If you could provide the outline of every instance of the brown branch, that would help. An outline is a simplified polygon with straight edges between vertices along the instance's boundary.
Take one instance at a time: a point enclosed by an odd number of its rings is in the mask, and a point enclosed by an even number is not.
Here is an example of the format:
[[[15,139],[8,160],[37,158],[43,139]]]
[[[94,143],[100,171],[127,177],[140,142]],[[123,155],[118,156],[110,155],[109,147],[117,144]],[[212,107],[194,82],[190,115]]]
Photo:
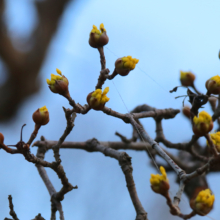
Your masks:
[[[156,109],[157,110],[146,112],[138,113],[134,113],[132,114],[134,118],[135,119],[151,117],[157,117],[168,118],[173,117],[180,112],[179,110],[171,109],[160,110]],[[128,120],[127,114],[123,114],[115,111],[105,106],[103,110],[104,113],[108,115],[110,115],[114,117],[122,119],[125,123],[129,123],[129,118]]]
[[[10,210],[9,214],[12,216],[13,220],[19,220],[14,210],[14,207],[12,201],[12,197],[10,194],[8,197],[9,202],[9,206]]]
[[[52,148],[54,152],[54,157],[57,162],[62,160],[60,160],[59,150],[61,145],[65,139],[72,130],[72,129],[74,126],[74,122],[76,115],[76,113],[69,109],[65,109],[63,106],[64,113],[65,111],[65,116],[67,121],[67,125],[65,130],[63,134],[60,138],[57,144],[52,147]],[[58,167],[53,167],[56,169],[54,169],[58,176],[61,180],[63,187],[59,190],[61,191],[57,192],[52,195],[52,201],[57,201],[58,203],[64,199],[64,195],[68,192],[75,188],[75,189],[79,188],[76,186],[74,187],[69,183],[68,178],[67,178],[62,165],[60,163]],[[62,205],[59,210],[61,214],[62,212]]]
[[[132,113],[144,113],[142,114],[131,114],[135,117],[133,118],[141,118],[145,117],[146,114],[147,116],[148,117],[155,117],[163,119],[163,118],[166,119],[174,118],[180,111],[179,109],[171,109],[173,108],[165,109],[157,109],[145,104],[135,107],[131,112]],[[149,112],[147,113],[143,114],[145,113],[143,112]]]
[[[109,75],[108,75],[110,71],[108,70],[110,69],[102,69],[100,72],[99,79],[98,77],[98,82],[95,88],[96,89],[102,89],[102,87]]]
[[[63,134],[60,138],[57,144],[53,146],[54,155],[54,159],[55,157],[56,161],[59,161],[60,160],[59,149],[61,145],[72,130],[74,126],[74,121],[76,117],[76,113],[69,109],[65,109],[63,106],[63,110],[64,110],[67,123],[66,129],[65,130]]]
[[[92,148],[92,150],[101,152],[106,156],[108,156],[114,158],[119,161],[119,163],[123,172],[125,176],[126,181],[128,190],[135,209],[136,211],[136,220],[147,220],[147,214],[142,205],[138,197],[134,181],[132,173],[133,169],[131,163],[131,159],[128,155],[128,154],[124,152],[120,152],[110,148],[100,145],[100,143],[95,139],[93,139],[86,142],[88,146],[88,148]]]
[[[101,69],[103,70],[106,69],[106,62],[104,52],[104,47],[99,47],[96,49],[98,49],[100,56]]]
[[[142,150],[146,150],[146,146],[150,147],[149,146],[149,145],[145,143],[135,143],[127,144],[118,142],[101,142],[99,143],[96,139],[92,139],[85,142],[63,142],[60,148],[70,148],[81,149],[85,150],[89,152],[101,152],[106,156],[108,156],[114,158],[118,160],[125,175],[129,192],[137,214],[136,220],[147,220],[147,218],[146,213],[141,204],[137,195],[136,189],[132,175],[132,168],[130,158],[125,152],[116,151],[115,149],[121,149],[125,148],[125,149],[129,148],[129,147],[125,147],[130,145],[130,150],[131,149]],[[38,141],[33,144],[34,146],[38,146],[40,148],[44,146],[47,149],[52,149],[53,146],[59,142],[40,140],[42,141]],[[104,146],[105,143],[108,146]],[[120,146],[117,145],[119,144]],[[111,146],[112,148],[109,147]]]
[[[151,147],[149,143],[143,142],[130,143],[116,142],[100,142],[100,144],[116,150],[126,149],[128,150],[145,151],[147,147],[148,148],[150,149]],[[60,147],[60,149],[79,149],[89,151],[87,152],[94,152],[94,150],[92,151],[90,150],[92,149],[88,148],[86,142],[70,142],[66,141],[65,143],[64,141]],[[37,142],[33,143],[33,146],[41,147],[46,145],[47,149],[53,149],[51,148],[59,142],[55,141],[52,141],[48,140],[46,141],[35,141]]]
[[[62,210],[62,206],[61,202],[56,200],[54,197],[55,194],[57,193],[53,185],[50,180],[44,167],[40,165],[36,165],[36,166],[41,177],[45,185],[46,186],[51,197],[51,220],[55,220],[56,218],[56,211],[58,210],[60,215],[60,219],[62,219],[64,220],[64,215]],[[43,160],[44,160],[45,154],[47,150],[46,145],[45,146],[39,147],[38,148],[37,153],[37,157]],[[43,137],[41,137],[41,140],[46,142],[45,138]]]
[[[83,106],[78,103],[76,104],[74,100],[70,97],[66,98],[68,99],[70,105],[74,108],[73,111],[74,112],[82,114],[84,114],[89,113],[87,112],[92,109],[91,108],[90,106],[86,104]]]

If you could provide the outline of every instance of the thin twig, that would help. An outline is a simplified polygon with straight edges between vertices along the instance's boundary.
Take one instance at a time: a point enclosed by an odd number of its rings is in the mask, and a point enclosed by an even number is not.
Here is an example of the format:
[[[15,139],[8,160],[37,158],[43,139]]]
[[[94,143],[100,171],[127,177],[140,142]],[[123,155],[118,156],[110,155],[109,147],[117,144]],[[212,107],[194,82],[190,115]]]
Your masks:
[[[12,216],[13,220],[19,220],[14,210],[14,208],[12,200],[12,196],[10,194],[8,197],[9,202],[9,206],[10,210],[9,214]]]

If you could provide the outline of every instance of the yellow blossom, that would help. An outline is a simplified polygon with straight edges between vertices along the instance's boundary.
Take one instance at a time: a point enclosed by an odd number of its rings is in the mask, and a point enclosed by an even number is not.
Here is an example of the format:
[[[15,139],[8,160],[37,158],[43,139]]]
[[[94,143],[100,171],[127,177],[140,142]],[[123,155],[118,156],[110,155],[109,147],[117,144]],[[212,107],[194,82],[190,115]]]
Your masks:
[[[106,29],[104,28],[104,24],[102,24],[104,23],[100,24],[100,30],[94,25],[93,24],[93,28],[90,33],[89,43],[91,47],[95,48],[102,47],[108,43],[109,39],[106,33]]]
[[[39,108],[40,113],[43,114],[44,114],[44,112],[48,111],[47,107],[46,106],[42,106],[44,107]]]
[[[198,214],[202,216],[207,215],[211,210],[212,209],[215,198],[215,197],[212,193],[210,189],[206,189],[201,191],[200,191],[194,200],[193,199],[190,203],[191,208]]]
[[[105,31],[107,30],[104,28],[104,24],[102,24],[104,23],[100,24],[100,30],[98,30],[98,28],[94,25],[93,24],[93,28],[90,33],[95,33],[100,35]]]
[[[213,133],[210,134],[210,136],[214,145],[215,145],[219,153],[220,151],[220,130],[219,132]],[[209,145],[207,140],[207,142],[208,147]]]
[[[69,83],[67,78],[63,75],[62,76],[62,72],[58,69],[56,69],[56,72],[60,75],[51,74],[51,79],[46,79],[47,83],[48,84],[50,89],[53,93],[57,93],[64,96],[64,97],[69,98],[69,92],[68,87]]]
[[[180,80],[182,85],[185,86],[192,86],[195,79],[195,76],[192,72],[188,71],[189,72],[180,71]]]
[[[198,117],[196,116],[194,116],[193,121],[193,131],[196,135],[201,136],[205,135],[206,134],[212,130],[213,126],[212,118],[207,112],[203,111],[200,112]]]
[[[115,64],[115,68],[116,72],[122,76],[124,76],[128,75],[128,73],[136,67],[136,65],[139,61],[139,59],[133,58],[131,57],[133,56],[126,56],[128,57],[123,57],[116,60]]]
[[[212,94],[216,94],[216,95],[220,93],[220,76],[217,75],[212,77],[208,80],[207,80],[205,85],[207,89],[209,95]]]
[[[165,171],[164,167],[161,166],[160,169],[162,175],[158,174],[151,174],[151,176],[150,181],[152,190],[157,193],[164,195],[166,195],[169,189],[169,181],[167,177],[166,171]]]
[[[111,99],[106,96],[106,95],[108,92],[109,91],[109,87],[106,87],[102,93],[102,90],[101,89],[97,89],[93,92],[88,95],[87,97],[87,101],[91,108],[95,109],[96,110],[102,110],[104,107],[105,103],[109,101]]]

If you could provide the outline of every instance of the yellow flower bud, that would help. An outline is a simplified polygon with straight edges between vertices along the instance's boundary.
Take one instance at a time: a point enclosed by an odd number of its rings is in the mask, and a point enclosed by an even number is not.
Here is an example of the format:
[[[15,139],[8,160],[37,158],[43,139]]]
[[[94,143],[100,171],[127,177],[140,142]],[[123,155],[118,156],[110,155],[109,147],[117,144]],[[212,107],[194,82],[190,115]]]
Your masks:
[[[106,102],[108,102],[110,98],[109,98],[105,95],[108,93],[109,89],[109,87],[106,87],[102,93],[102,90],[101,89],[97,89],[93,92],[89,93],[89,95],[87,97],[87,101],[90,107],[95,110],[102,110],[104,107]]]
[[[134,69],[136,65],[139,61],[139,59],[133,58],[130,56],[126,56],[128,57],[123,57],[116,60],[115,64],[115,68],[117,73],[122,76],[124,76],[128,75],[129,72]]]
[[[67,78],[63,75],[62,76],[62,72],[58,69],[56,69],[56,70],[59,75],[51,74],[51,80],[47,79],[46,78],[47,84],[48,84],[50,89],[53,93],[57,93],[67,98],[69,98],[70,97],[68,87],[69,83]]]
[[[45,107],[47,106],[43,106],[43,107],[38,109],[33,113],[32,117],[34,122],[38,125],[46,125],[49,121],[49,113],[47,108]]]
[[[166,194],[167,194],[170,187],[169,184],[169,180],[168,180],[166,172],[163,166],[160,167],[161,175],[157,174],[151,174],[151,176],[150,181],[152,190],[156,193],[162,194],[162,195],[166,196]]]
[[[186,72],[180,71],[180,79],[182,86],[187,86],[185,87],[189,86],[192,86],[195,79],[195,75],[191,72]]]
[[[190,205],[193,210],[199,215],[203,216],[206,215],[212,210],[215,197],[212,193],[210,189],[206,189],[201,191],[200,191],[196,197],[190,201]]]
[[[106,33],[106,29],[104,27],[103,22],[100,26],[100,30],[98,30],[98,28],[94,25],[93,24],[93,28],[90,33],[89,43],[91,47],[95,48],[102,47],[108,43],[109,39]]]
[[[213,133],[210,134],[211,139],[213,143],[216,147],[216,148],[218,151],[219,153],[220,151],[220,130],[219,132]],[[209,145],[208,140],[207,142],[208,147]]]
[[[212,77],[208,80],[207,80],[205,85],[207,89],[209,94],[216,94],[216,95],[220,93],[220,76],[216,75],[217,76]]]
[[[198,117],[196,116],[194,116],[193,121],[193,132],[198,136],[203,136],[212,130],[213,126],[213,123],[212,118],[207,112],[203,111],[200,112]]]

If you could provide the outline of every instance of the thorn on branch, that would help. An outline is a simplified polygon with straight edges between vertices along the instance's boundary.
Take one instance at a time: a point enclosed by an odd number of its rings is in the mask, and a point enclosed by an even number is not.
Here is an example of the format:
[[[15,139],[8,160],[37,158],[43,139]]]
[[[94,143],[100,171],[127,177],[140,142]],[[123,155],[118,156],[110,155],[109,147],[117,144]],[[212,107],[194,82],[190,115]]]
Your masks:
[[[168,91],[171,93],[172,93],[177,91],[178,87],[179,86],[175,87],[174,86],[173,90]]]
[[[126,137],[117,132],[115,132],[115,135],[119,137],[120,137],[121,141],[125,143],[130,143],[133,141],[126,138]]]
[[[34,219],[31,220],[46,220],[41,216],[40,212]]]

